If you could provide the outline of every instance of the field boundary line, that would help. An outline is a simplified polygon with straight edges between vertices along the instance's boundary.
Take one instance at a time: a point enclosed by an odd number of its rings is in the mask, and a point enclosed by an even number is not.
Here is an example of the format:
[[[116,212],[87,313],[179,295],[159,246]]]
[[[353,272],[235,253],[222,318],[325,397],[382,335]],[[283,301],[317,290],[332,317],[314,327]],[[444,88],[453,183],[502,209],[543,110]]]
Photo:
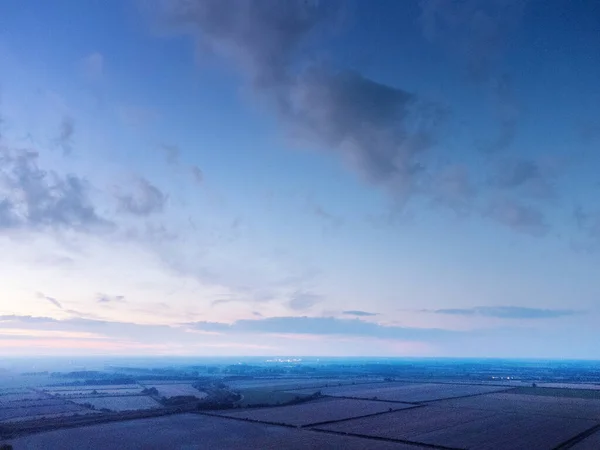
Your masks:
[[[284,427],[298,429],[302,427],[285,423],[268,421],[253,419],[242,417],[237,417],[208,412],[202,411],[196,411],[195,414],[221,418],[226,419],[236,420],[240,421],[257,423]]]
[[[498,394],[505,393],[515,388],[510,388],[499,391],[481,393],[477,393],[457,396],[440,399],[429,400],[425,401],[417,402],[417,404],[428,404],[441,401],[452,400],[482,396],[492,394]]]
[[[423,443],[421,442],[399,439],[376,436],[359,434],[358,433],[344,432],[339,431],[327,430],[316,428],[307,428],[307,430],[324,433],[334,434],[338,435],[355,437],[368,439],[389,442],[400,443],[404,444],[411,445],[423,448],[428,448],[440,450],[468,450],[463,448],[457,447],[449,447],[440,445]]]
[[[313,423],[299,426],[302,428],[308,428],[348,421],[364,418],[382,415],[389,414],[395,412],[425,407],[427,405],[412,405],[409,408],[395,409],[384,411],[346,418]]]
[[[565,450],[573,447],[573,446],[591,436],[600,430],[600,424],[597,424],[592,427],[584,431],[562,443],[552,449],[553,450]]]

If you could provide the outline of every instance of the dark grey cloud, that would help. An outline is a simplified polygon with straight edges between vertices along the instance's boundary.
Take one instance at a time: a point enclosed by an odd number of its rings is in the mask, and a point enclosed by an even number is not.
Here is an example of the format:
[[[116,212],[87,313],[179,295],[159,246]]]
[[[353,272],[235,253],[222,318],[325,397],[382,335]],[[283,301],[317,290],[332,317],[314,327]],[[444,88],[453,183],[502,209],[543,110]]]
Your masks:
[[[505,198],[492,201],[484,213],[485,216],[517,231],[528,234],[538,236],[546,234],[549,228],[542,212],[532,206],[520,203],[514,200]]]
[[[248,78],[255,90],[270,102],[291,137],[322,150],[335,152],[365,180],[388,190],[399,203],[403,203],[416,189],[418,175],[422,172],[422,162],[418,160],[420,154],[431,146],[434,140],[434,132],[442,116],[441,109],[400,88],[378,82],[358,73],[317,63],[312,38],[325,35],[324,31],[341,14],[343,3],[335,1],[324,2],[300,0],[281,2],[274,0],[255,2],[248,0],[231,1],[215,0],[182,0],[169,3],[169,18],[195,36],[200,47],[231,61],[239,67]]]
[[[228,333],[274,333],[327,335],[358,336],[387,339],[410,340],[430,340],[445,339],[461,335],[460,332],[438,329],[411,328],[394,326],[385,326],[356,319],[338,319],[330,317],[274,317],[258,320],[240,320],[230,324],[210,322],[196,322],[189,325],[199,330]]]
[[[113,226],[109,221],[99,216],[89,196],[90,184],[84,179],[72,174],[62,175],[40,168],[38,164],[39,156],[35,151],[3,147],[0,142],[0,230],[53,228],[60,229],[72,229],[83,231],[94,229],[109,229]]]
[[[133,189],[126,193],[118,193],[116,197],[121,211],[138,216],[148,216],[163,211],[167,201],[167,196],[158,188],[144,178],[140,177],[134,181]]]
[[[163,144],[159,147],[164,156],[166,161],[169,165],[174,166],[179,163],[180,154],[180,150],[178,146],[169,144]]]
[[[300,311],[307,310],[319,303],[324,299],[320,296],[309,292],[302,292],[300,291],[293,294],[287,303],[287,306],[291,309],[296,311]]]
[[[523,307],[511,306],[498,306],[494,307],[478,307],[462,309],[440,309],[432,311],[437,314],[469,316],[478,316],[508,319],[547,319],[565,317],[580,314],[580,311],[569,309],[547,309]]]
[[[102,293],[98,293],[96,296],[96,301],[99,303],[107,304],[114,303],[121,303],[125,302],[125,296],[121,295],[110,295]]]
[[[60,309],[64,309],[62,305],[56,298],[48,296],[42,293],[37,293],[37,297],[46,301],[50,303],[54,306]]]
[[[56,139],[57,144],[62,148],[64,154],[67,155],[71,154],[72,150],[72,138],[74,134],[75,130],[74,122],[72,118],[68,116],[64,116],[60,124],[60,128],[58,137]]]
[[[355,316],[359,317],[363,317],[374,316],[378,315],[377,313],[373,313],[359,310],[348,310],[341,312],[345,315]]]

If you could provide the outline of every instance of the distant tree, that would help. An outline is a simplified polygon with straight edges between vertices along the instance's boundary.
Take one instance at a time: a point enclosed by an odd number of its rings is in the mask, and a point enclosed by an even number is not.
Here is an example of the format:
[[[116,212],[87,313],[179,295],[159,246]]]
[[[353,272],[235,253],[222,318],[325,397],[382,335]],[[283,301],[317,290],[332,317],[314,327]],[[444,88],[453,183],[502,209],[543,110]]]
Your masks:
[[[535,383],[532,383],[532,387],[535,388],[537,387],[537,383],[533,382]]]
[[[0,450],[13,450],[13,446],[9,444],[3,444],[0,446]]]

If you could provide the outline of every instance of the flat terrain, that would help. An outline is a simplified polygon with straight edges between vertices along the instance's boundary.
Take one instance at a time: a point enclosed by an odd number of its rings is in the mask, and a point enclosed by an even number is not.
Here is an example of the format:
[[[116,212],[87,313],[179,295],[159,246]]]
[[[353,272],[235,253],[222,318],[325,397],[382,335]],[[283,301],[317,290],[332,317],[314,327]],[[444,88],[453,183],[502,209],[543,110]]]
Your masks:
[[[196,449],[259,450],[279,449],[302,450],[310,449],[329,450],[418,450],[417,446],[368,439],[349,437],[306,430],[301,430],[194,414],[182,415],[118,422],[77,428],[65,429],[36,434],[12,440],[11,443],[15,450],[46,450],[50,449],[73,450],[126,449],[136,450],[171,449],[192,450]]]
[[[144,387],[149,388],[155,387],[158,391],[158,395],[162,397],[189,396],[193,396],[199,398],[205,398],[207,394],[195,388],[190,384],[148,384]]]
[[[286,406],[245,410],[241,411],[224,411],[217,414],[235,418],[241,418],[268,423],[274,423],[298,426],[303,426],[363,416],[414,407],[415,406],[399,403],[380,402],[365,400],[341,399],[325,399],[308,403]]]
[[[71,400],[74,402],[81,404],[91,404],[96,410],[107,409],[111,411],[124,411],[150,409],[160,407],[161,405],[149,396],[143,396],[137,395],[135,396],[117,396],[95,397],[83,397]]]
[[[576,444],[571,448],[574,450],[596,450],[600,449],[600,429],[593,434],[582,441]]]
[[[409,441],[419,443],[457,448],[482,450],[487,449],[500,449],[505,450],[516,449],[550,449],[595,425],[595,421],[583,419],[572,419],[499,413],[491,411],[462,408],[457,410],[435,406],[425,406],[386,414],[325,425],[316,428],[325,430],[367,436]]]
[[[376,384],[362,385],[353,385],[337,387],[331,387],[320,389],[322,395],[356,398],[371,399],[375,398],[379,400],[406,402],[423,402],[471,395],[475,395],[506,390],[508,388],[495,386],[478,385],[456,384],[414,383],[391,383],[384,386],[380,386]],[[296,392],[307,392],[304,390]]]
[[[530,395],[506,393],[494,393],[482,396],[448,400],[436,403],[439,406],[450,407],[459,409],[470,408],[510,413],[527,414],[536,414],[550,416],[600,420],[600,400]]]

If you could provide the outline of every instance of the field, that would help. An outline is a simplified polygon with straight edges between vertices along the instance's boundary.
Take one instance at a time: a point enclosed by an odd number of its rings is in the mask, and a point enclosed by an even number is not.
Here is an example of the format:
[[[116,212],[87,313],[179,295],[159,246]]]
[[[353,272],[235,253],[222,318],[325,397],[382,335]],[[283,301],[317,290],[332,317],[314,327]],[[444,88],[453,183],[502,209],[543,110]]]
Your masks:
[[[411,402],[423,402],[456,397],[481,394],[506,390],[507,388],[494,386],[478,385],[456,384],[414,383],[389,383],[384,386],[378,386],[377,384],[361,385],[354,385],[338,387],[332,387],[320,389],[323,395],[367,399],[373,399],[390,401]],[[308,389],[295,392],[310,392]]]
[[[124,411],[150,409],[160,407],[160,404],[148,396],[135,395],[137,396],[117,396],[95,397],[84,397],[73,399],[72,401],[79,404],[90,404],[97,410],[107,409],[111,411]]]
[[[66,390],[62,389],[57,391],[53,390],[46,390],[44,391],[54,396],[63,397],[90,395],[123,395],[140,394],[143,388],[141,387],[134,388],[105,389],[92,389]]]
[[[136,450],[181,449],[198,449],[258,450],[275,449],[303,450],[308,449],[333,450],[417,450],[418,447],[389,442],[336,435],[240,421],[236,420],[192,414],[185,414],[149,419],[135,420],[83,427],[65,429],[35,434],[12,440],[11,443],[15,450],[45,450],[49,449],[76,450],[114,449],[118,448]]]
[[[9,393],[0,393],[0,407],[15,402],[33,400],[37,400],[41,399],[48,398],[48,396],[32,391],[19,391],[21,392]]]
[[[219,413],[224,416],[236,418],[240,418],[269,423],[276,423],[297,426],[303,426],[328,422],[363,416],[414,407],[407,404],[379,402],[364,400],[340,399],[325,399],[308,403],[278,407],[245,410]]]
[[[572,450],[596,450],[600,449],[600,431],[596,431],[596,432],[582,441],[576,444],[572,448],[571,446]]]
[[[248,389],[239,391],[243,398],[238,403],[239,405],[244,407],[258,405],[278,405],[287,403],[298,399],[299,398],[306,397],[306,394],[301,394],[279,391],[275,391],[268,389]]]
[[[325,425],[317,427],[324,430],[391,439],[406,440],[413,442],[450,447],[482,450],[489,449],[549,449],[588,429],[596,423],[592,420],[520,415],[464,408],[456,410],[434,406],[426,406],[397,412]]]
[[[0,409],[0,422],[4,422],[18,420],[24,420],[36,417],[47,416],[66,413],[72,414],[85,411],[83,410],[85,409],[77,405],[66,403],[61,404],[56,404],[33,406],[17,406],[9,408],[4,408]]]
[[[201,399],[206,397],[208,395],[204,392],[200,391],[189,384],[167,384],[149,384],[144,387],[149,388],[155,387],[158,391],[158,395],[162,397],[189,396],[194,396]]]
[[[135,390],[139,390],[144,389],[138,384],[131,384],[113,385],[109,384],[99,385],[90,385],[83,384],[79,385],[57,386],[46,387],[42,388],[46,391],[55,393],[56,392],[65,391],[90,390],[117,390],[124,389]]]
[[[533,395],[558,397],[575,398],[596,399],[600,400],[600,390],[596,389],[567,388],[545,387],[521,387],[507,392],[510,392],[508,393]]]
[[[470,408],[488,410],[507,413],[532,414],[570,418],[591,419],[600,420],[600,400],[530,395],[506,393],[493,393],[482,396],[468,398],[447,400],[435,404],[436,405],[455,408]]]
[[[320,388],[330,386],[350,385],[356,383],[360,383],[360,381],[349,379],[292,379],[289,378],[285,379],[257,379],[245,380],[227,381],[225,382],[230,388],[235,389],[260,388],[272,388],[272,390],[293,390],[305,388]]]

